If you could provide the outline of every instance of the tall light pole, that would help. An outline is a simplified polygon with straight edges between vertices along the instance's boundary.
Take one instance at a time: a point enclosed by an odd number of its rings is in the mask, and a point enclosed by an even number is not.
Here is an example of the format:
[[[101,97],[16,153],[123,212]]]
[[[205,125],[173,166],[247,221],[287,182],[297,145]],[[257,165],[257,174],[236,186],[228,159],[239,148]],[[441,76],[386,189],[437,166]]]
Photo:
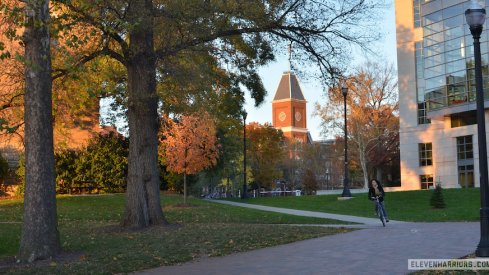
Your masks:
[[[488,202],[489,198],[488,189],[488,173],[486,139],[485,120],[484,98],[482,76],[480,43],[479,39],[483,29],[483,25],[485,20],[486,12],[476,0],[472,0],[469,8],[465,12],[466,20],[474,40],[475,75],[476,81],[476,98],[478,134],[479,160],[480,190],[481,201],[480,216],[481,238],[476,250],[476,256],[481,257],[489,257],[489,207]]]
[[[246,172],[246,124],[247,112],[245,111],[242,112],[243,122],[243,153],[244,157],[243,162],[243,168],[244,172],[243,177],[243,190],[241,198],[244,199],[248,198],[247,197],[247,191]]]
[[[348,88],[345,83],[343,83],[341,88],[344,99],[344,177],[343,188],[342,197],[351,197],[351,194],[349,189],[348,168],[348,156],[347,135],[347,116],[346,101],[348,90]]]

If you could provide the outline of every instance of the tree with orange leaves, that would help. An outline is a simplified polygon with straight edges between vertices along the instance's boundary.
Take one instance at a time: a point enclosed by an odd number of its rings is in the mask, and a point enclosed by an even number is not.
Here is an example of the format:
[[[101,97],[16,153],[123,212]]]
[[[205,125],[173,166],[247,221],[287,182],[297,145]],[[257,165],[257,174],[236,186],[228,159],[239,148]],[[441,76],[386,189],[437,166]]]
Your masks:
[[[164,157],[168,172],[183,173],[184,177],[184,203],[186,203],[187,191],[186,174],[195,174],[209,167],[213,166],[217,163],[218,155],[218,144],[216,134],[216,128],[214,122],[208,113],[205,112],[198,116],[194,115],[182,116],[179,122],[175,122],[167,117],[165,119],[165,124],[162,129],[163,129],[161,141],[162,145],[161,149],[159,153]]]
[[[348,123],[348,142],[353,144],[351,154],[359,162],[363,175],[364,188],[368,187],[369,178],[382,179],[382,168],[387,164],[391,163],[399,158],[399,122],[398,107],[399,109],[397,82],[393,66],[374,62],[369,62],[358,68],[355,73],[347,77],[344,81],[348,88],[347,101]],[[316,106],[316,112],[323,119],[323,130],[341,137],[344,127],[343,120],[344,110],[343,104],[344,97],[338,86],[328,90],[329,102],[322,106]]]

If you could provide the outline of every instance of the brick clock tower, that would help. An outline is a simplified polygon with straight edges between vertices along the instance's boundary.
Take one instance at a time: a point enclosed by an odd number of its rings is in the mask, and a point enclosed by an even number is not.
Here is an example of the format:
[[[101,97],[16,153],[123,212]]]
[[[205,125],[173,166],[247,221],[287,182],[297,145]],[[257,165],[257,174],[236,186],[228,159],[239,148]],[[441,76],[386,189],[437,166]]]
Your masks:
[[[292,139],[296,139],[305,143],[310,143],[311,141],[307,128],[306,111],[306,104],[307,102],[304,97],[297,78],[293,73],[289,71],[283,74],[272,102],[273,122],[274,127],[283,131],[285,137],[290,140]]]

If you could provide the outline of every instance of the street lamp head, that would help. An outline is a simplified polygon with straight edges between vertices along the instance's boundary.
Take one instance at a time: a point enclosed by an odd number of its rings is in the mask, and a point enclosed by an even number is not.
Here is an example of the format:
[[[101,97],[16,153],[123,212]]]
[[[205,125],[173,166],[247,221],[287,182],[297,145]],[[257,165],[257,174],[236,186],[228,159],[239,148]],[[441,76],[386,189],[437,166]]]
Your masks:
[[[346,96],[348,92],[348,86],[347,88],[346,84],[343,84],[341,88],[343,96],[346,97]]]
[[[242,111],[242,114],[243,120],[246,120],[247,116],[247,112],[246,111]]]
[[[470,28],[470,30],[472,34],[475,38],[479,38],[483,28],[483,25],[485,21],[486,14],[486,10],[481,6],[477,0],[471,0],[469,8],[465,11],[466,21]]]

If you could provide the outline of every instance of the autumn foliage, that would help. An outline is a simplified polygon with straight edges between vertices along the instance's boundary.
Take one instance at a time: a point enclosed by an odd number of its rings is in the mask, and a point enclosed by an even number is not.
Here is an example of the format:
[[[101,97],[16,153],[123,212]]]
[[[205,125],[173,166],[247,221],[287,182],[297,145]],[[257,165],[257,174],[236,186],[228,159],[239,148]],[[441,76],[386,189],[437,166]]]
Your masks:
[[[249,157],[249,163],[254,180],[258,187],[271,189],[275,187],[275,180],[282,177],[281,169],[278,169],[280,162],[284,157],[286,153],[284,145],[285,145],[285,138],[281,130],[275,129],[272,125],[268,124],[263,125],[256,123],[251,123],[246,126],[247,136],[247,153]]]
[[[208,113],[203,113],[198,116],[196,115],[183,116],[176,122],[165,116],[164,123],[161,139],[161,145],[159,153],[165,161],[166,166],[168,171],[184,175],[184,195],[186,198],[186,175],[191,174],[195,174],[209,167],[216,165],[218,158],[218,143],[216,135],[216,126]]]

